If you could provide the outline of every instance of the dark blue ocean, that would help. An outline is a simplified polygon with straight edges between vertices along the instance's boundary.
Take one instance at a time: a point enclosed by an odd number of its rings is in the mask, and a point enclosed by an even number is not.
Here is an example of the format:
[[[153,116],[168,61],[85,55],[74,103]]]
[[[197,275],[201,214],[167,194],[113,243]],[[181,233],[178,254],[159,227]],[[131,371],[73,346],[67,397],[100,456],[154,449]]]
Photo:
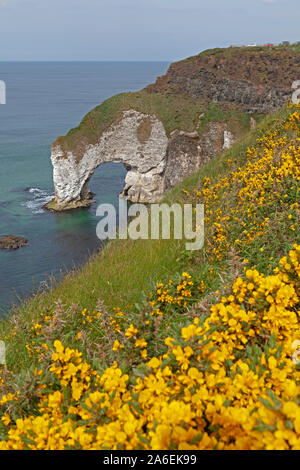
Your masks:
[[[98,220],[95,215],[97,205],[104,202],[118,204],[118,195],[122,189],[126,171],[122,164],[105,163],[96,170],[89,187],[95,194],[96,203],[90,208],[57,214],[44,211],[42,207],[53,196],[52,168],[50,157],[51,144],[58,136],[66,134],[70,128],[77,126],[85,114],[108,97],[121,92],[139,90],[167,71],[168,63],[119,63],[107,62],[105,63],[0,63],[0,80],[6,81],[7,93],[7,105],[0,105],[0,236],[8,234],[23,236],[29,240],[28,246],[15,251],[0,251],[0,315],[4,314],[16,303],[44,286],[50,276],[60,277],[68,270],[85,262],[90,254],[99,247],[99,241],[96,236],[96,227]]]

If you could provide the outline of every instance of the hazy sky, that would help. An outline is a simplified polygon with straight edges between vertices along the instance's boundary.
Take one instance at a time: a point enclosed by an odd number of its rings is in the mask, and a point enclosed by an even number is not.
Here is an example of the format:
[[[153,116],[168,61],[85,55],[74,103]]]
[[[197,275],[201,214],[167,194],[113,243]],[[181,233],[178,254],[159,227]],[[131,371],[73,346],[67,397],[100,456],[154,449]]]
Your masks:
[[[278,42],[283,40],[300,41],[300,0],[294,0],[0,0],[0,60],[161,60],[173,61],[199,52],[204,49],[235,44]]]

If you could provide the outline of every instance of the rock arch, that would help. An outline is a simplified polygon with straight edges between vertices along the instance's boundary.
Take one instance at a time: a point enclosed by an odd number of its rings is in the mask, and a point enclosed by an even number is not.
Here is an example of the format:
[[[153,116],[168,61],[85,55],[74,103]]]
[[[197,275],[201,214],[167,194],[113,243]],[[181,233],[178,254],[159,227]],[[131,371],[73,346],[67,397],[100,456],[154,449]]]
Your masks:
[[[149,115],[132,109],[124,112],[109,128],[104,131],[95,144],[85,144],[77,153],[65,150],[58,139],[52,148],[51,158],[53,166],[53,176],[55,191],[55,198],[45,206],[48,210],[59,211],[88,206],[92,203],[92,195],[88,189],[89,182],[95,171],[104,162],[122,162],[127,170],[124,189],[120,195],[134,202],[154,203],[159,201],[167,189],[177,184],[187,176],[197,171],[206,163],[217,156],[222,150],[227,149],[233,144],[235,138],[229,131],[226,123],[212,122],[208,123],[205,130],[199,134],[197,131],[189,132],[178,130],[173,131],[168,138],[163,123],[154,115]]]
[[[97,143],[93,145],[87,145],[80,159],[72,151],[65,152],[59,144],[55,144],[52,148],[51,159],[53,166],[53,176],[55,191],[55,199],[46,205],[48,209],[57,210],[63,210],[91,205],[91,195],[88,188],[89,181],[97,168],[104,162],[120,162],[124,164],[127,170],[124,188],[121,195],[135,202],[155,202],[161,198],[165,190],[164,175],[168,143],[168,138],[163,124],[154,116],[141,113],[135,110],[124,111],[120,120],[110,126],[101,136]]]

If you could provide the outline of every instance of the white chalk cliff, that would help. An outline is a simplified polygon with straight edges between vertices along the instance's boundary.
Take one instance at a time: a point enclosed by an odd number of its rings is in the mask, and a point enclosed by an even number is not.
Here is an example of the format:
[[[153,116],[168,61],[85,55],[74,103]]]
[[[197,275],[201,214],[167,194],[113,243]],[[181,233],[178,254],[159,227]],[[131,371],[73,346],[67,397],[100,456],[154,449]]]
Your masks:
[[[97,144],[87,146],[80,161],[71,151],[66,154],[60,145],[53,146],[52,150],[51,159],[53,166],[53,175],[55,190],[55,201],[50,204],[48,208],[64,209],[86,205],[90,203],[88,184],[91,177],[100,164],[106,162],[122,162],[128,170],[125,181],[125,186],[121,195],[133,201],[152,202],[160,199],[164,191],[164,180],[163,175],[166,163],[166,153],[168,145],[168,139],[163,125],[156,117],[143,114],[133,110],[123,112],[122,119],[108,128],[101,136]]]

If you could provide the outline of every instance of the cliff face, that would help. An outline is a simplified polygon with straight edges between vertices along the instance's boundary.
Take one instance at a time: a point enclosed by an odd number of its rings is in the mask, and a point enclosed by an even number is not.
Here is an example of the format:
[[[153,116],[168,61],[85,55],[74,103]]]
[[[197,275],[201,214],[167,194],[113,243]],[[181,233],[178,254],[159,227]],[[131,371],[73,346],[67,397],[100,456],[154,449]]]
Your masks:
[[[291,83],[300,77],[300,52],[291,48],[273,48],[269,50],[257,48],[229,48],[223,50],[207,51],[199,55],[171,65],[166,75],[157,79],[156,83],[139,92],[117,95],[90,112],[76,129],[72,129],[66,137],[61,137],[53,144],[51,157],[56,198],[46,206],[53,210],[63,210],[90,205],[92,201],[88,188],[88,183],[95,170],[101,163],[111,161],[123,163],[128,171],[122,196],[134,202],[158,202],[166,190],[197,170],[204,164],[226,148],[254,125],[261,115],[281,107],[291,96]]]
[[[233,137],[230,131],[226,130],[226,125],[219,123],[209,122],[206,131],[201,133],[195,132],[173,131],[170,137],[166,157],[166,167],[164,175],[165,185],[165,190],[175,185],[181,181],[187,176],[198,170],[206,163],[217,156],[225,147],[229,148],[232,144],[233,140],[229,142],[227,138],[228,134]]]
[[[193,97],[219,102],[236,103],[248,112],[253,113],[266,113],[280,108],[291,96],[291,85],[300,75],[300,49],[273,47],[275,48],[256,48],[232,48],[209,51],[171,65],[166,75],[158,78],[156,83],[147,87],[148,92],[157,92],[186,93]]]
[[[64,210],[87,206],[93,202],[88,187],[89,181],[98,166],[102,163],[110,161],[121,162],[126,166],[127,172],[124,188],[120,196],[128,198],[131,202],[156,202],[161,199],[166,189],[173,186],[185,177],[198,169],[219,152],[224,144],[224,126],[219,123],[209,123],[207,132],[200,135],[196,132],[174,131],[168,139],[162,122],[152,115],[146,115],[133,110],[123,112],[120,122],[112,124],[107,131],[103,133],[97,144],[87,146],[83,155],[78,159],[72,151],[64,152],[60,145],[55,145],[52,150],[51,158],[54,170],[53,175],[55,187],[55,200],[48,203],[47,208],[53,210]]]

